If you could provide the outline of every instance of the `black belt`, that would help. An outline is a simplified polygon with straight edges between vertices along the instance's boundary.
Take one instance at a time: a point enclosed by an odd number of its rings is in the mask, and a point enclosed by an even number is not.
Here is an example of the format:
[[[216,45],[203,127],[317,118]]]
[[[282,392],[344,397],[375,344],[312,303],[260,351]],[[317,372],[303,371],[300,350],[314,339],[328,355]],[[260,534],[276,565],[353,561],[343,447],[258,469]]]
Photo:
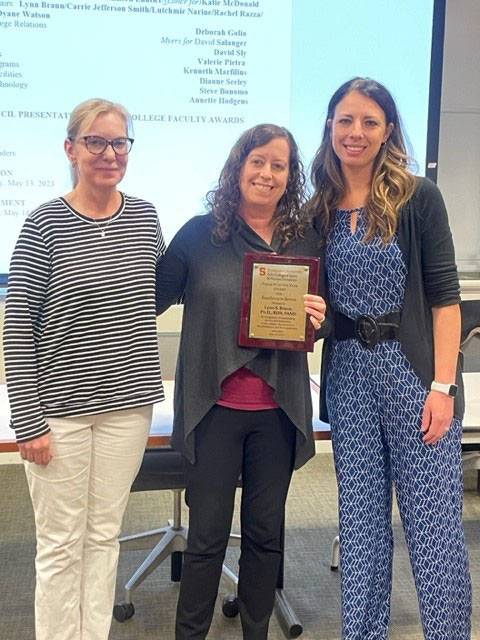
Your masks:
[[[372,348],[380,342],[399,339],[399,327],[401,316],[401,312],[391,312],[376,317],[366,314],[361,315],[353,319],[339,312],[334,312],[334,337],[338,340],[344,340],[355,338],[359,340],[363,346]]]

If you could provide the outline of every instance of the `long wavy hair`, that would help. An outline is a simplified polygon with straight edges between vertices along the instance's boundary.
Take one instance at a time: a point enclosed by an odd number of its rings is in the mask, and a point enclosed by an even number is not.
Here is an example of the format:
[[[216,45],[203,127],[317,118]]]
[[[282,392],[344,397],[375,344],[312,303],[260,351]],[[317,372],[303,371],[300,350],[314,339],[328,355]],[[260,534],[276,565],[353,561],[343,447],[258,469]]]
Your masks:
[[[275,138],[283,138],[287,140],[290,149],[289,160],[289,171],[286,189],[278,203],[274,215],[274,229],[282,240],[282,244],[286,244],[294,238],[303,235],[307,222],[305,213],[301,210],[305,199],[305,176],[297,145],[292,135],[286,128],[271,124],[261,124],[253,127],[243,133],[232,148],[225,164],[221,171],[217,186],[206,194],[206,210],[213,215],[215,222],[212,234],[212,240],[214,244],[220,244],[229,239],[232,233],[238,229],[239,221],[239,208],[241,197],[239,185],[241,172],[243,168],[247,157],[252,150],[265,145]]]
[[[382,145],[374,161],[370,190],[365,206],[367,217],[366,231],[363,240],[367,244],[376,235],[380,236],[385,244],[390,243],[396,231],[400,211],[413,194],[416,186],[416,179],[410,170],[416,167],[414,160],[407,153],[405,139],[399,114],[392,95],[381,83],[369,78],[355,77],[339,87],[330,100],[321,144],[312,162],[311,178],[315,191],[308,204],[309,216],[314,217],[324,241],[332,227],[335,212],[346,190],[345,182],[339,159],[332,146],[331,125],[337,105],[349,92],[356,91],[375,101],[385,114],[386,125],[394,125],[387,140]]]

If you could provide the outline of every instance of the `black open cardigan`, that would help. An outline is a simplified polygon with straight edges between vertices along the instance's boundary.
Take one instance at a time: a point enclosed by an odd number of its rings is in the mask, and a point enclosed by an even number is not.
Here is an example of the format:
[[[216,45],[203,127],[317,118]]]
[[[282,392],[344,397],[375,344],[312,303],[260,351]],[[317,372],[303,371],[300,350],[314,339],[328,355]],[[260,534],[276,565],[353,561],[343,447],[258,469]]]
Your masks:
[[[400,328],[400,339],[401,347],[413,369],[428,390],[434,378],[434,356],[432,307],[441,307],[460,303],[460,290],[456,265],[453,242],[444,201],[439,189],[433,182],[426,178],[417,178],[418,182],[416,190],[401,212],[397,232],[398,243],[408,269]],[[326,379],[331,355],[332,337],[325,340],[322,356],[320,415],[322,420],[328,421],[326,402]],[[464,397],[460,357],[457,366],[456,384],[460,387],[454,403],[454,415],[459,418],[463,418],[464,408]],[[332,309],[329,309],[329,319],[333,326]],[[328,276],[326,282],[328,304]]]
[[[185,224],[177,233],[157,267],[157,313],[161,313],[184,294],[184,306],[181,337],[175,381],[172,446],[193,463],[195,458],[195,427],[220,397],[222,380],[243,366],[260,376],[274,389],[274,398],[296,427],[296,445],[295,468],[302,466],[315,453],[312,424],[312,404],[306,352],[240,347],[238,343],[244,254],[248,251],[273,252],[294,255],[319,256],[319,236],[313,228],[307,228],[304,238],[293,241],[285,247],[280,247],[275,235],[270,246],[239,218],[238,228],[227,241],[215,247],[211,238],[214,217],[209,214],[195,217]],[[328,321],[316,334],[316,338],[323,337],[328,331]]]

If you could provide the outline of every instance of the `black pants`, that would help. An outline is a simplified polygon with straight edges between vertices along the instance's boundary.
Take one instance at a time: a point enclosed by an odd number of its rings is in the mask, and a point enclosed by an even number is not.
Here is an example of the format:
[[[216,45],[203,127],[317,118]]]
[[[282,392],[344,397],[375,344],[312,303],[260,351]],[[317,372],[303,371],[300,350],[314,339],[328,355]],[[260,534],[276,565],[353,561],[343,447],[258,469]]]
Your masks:
[[[176,623],[176,640],[203,640],[207,635],[212,619],[225,552],[231,528],[237,478],[242,474],[241,529],[241,551],[238,592],[244,640],[265,640],[274,603],[276,583],[282,554],[280,535],[288,489],[293,469],[295,450],[295,427],[282,410],[244,411],[230,409],[215,405],[196,427],[195,464],[185,463],[187,489],[186,500],[190,509],[188,544],[185,552]]]

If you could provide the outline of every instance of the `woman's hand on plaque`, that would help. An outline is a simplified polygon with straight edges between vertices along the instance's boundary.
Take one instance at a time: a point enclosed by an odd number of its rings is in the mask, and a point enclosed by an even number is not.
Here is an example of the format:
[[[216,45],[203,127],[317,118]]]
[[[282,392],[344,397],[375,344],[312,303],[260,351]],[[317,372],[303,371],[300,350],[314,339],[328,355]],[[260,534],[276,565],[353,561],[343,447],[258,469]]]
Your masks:
[[[317,295],[311,294],[305,294],[304,297],[305,312],[310,316],[310,320],[315,330],[320,329],[321,325],[325,319],[326,308],[326,304],[323,298]]]

